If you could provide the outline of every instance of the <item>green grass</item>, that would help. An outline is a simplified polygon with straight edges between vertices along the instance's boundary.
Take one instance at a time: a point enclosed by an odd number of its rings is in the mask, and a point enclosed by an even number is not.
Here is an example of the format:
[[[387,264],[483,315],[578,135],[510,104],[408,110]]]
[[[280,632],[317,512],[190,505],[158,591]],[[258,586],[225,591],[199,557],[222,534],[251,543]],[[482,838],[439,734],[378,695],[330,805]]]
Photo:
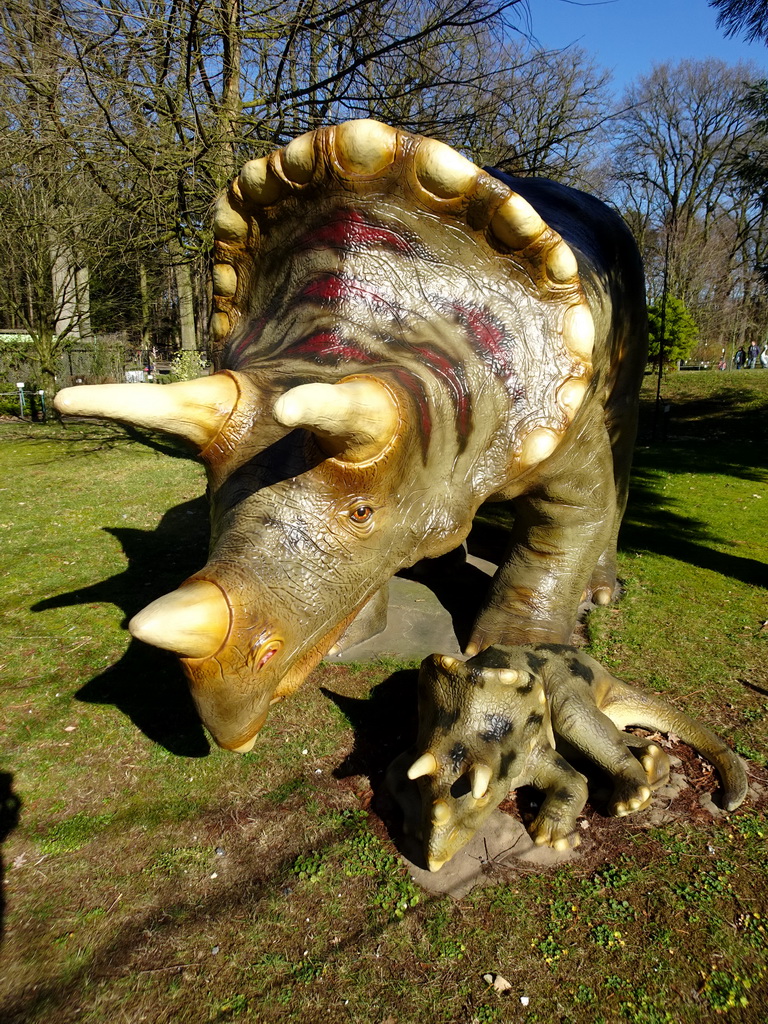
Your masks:
[[[166,445],[149,446],[117,427],[0,425],[3,634],[0,647],[0,849],[5,933],[0,961],[0,1018],[9,1024],[132,1021],[203,1023],[234,1021],[482,1024],[515,1021],[578,1024],[691,1024],[714,1019],[763,1024],[767,991],[766,804],[752,800],[732,816],[714,820],[692,810],[660,828],[638,817],[606,821],[590,810],[592,846],[580,861],[541,874],[493,868],[487,885],[459,901],[429,895],[414,886],[389,837],[381,784],[386,763],[404,747],[413,695],[413,665],[324,666],[295,697],[274,708],[253,752],[240,758],[211,747],[194,713],[174,658],[131,641],[123,625],[141,606],[177,585],[205,560],[206,526],[202,471]],[[660,694],[724,734],[748,759],[753,780],[764,781],[768,749],[768,604],[765,587],[768,556],[768,373],[674,374],[664,384],[671,408],[665,442],[651,437],[654,381],[649,380],[620,564],[625,593],[618,606],[594,612],[586,626],[591,651],[618,673]],[[482,978],[500,973],[513,987],[499,996]]]

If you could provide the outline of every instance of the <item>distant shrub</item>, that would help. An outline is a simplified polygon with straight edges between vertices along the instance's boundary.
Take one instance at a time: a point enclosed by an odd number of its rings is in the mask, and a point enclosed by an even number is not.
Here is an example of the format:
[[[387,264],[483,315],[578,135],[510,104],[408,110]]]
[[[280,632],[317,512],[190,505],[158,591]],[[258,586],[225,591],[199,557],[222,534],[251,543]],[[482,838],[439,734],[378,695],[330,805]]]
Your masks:
[[[210,363],[206,353],[198,350],[182,350],[175,355],[170,364],[170,376],[175,381],[195,379],[208,374]]]

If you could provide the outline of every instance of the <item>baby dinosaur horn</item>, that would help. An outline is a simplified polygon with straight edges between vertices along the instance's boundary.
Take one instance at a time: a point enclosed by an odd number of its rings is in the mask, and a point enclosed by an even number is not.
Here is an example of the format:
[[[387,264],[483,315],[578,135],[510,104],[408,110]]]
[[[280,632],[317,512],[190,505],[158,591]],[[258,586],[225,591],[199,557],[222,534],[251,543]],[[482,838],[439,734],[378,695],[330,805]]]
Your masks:
[[[439,766],[435,757],[431,752],[427,751],[418,758],[411,766],[408,770],[407,775],[409,779],[414,780],[424,776],[430,776],[436,774]]]
[[[438,825],[444,825],[450,820],[451,816],[450,808],[447,802],[443,800],[438,800],[433,804],[432,813],[432,821]]]
[[[442,655],[437,658],[438,663],[444,668],[449,671],[455,668],[455,667],[461,663],[455,657],[448,655]]]
[[[119,384],[87,385],[63,389],[55,397],[54,406],[61,415],[104,418],[154,430],[184,438],[202,450],[215,438],[228,419],[237,403],[239,390],[234,377],[223,371],[207,377],[165,385],[141,384]]]
[[[498,670],[498,678],[501,683],[506,685],[510,685],[525,681],[525,673],[522,673],[514,669],[505,669],[503,668]]]
[[[477,670],[485,683],[494,683],[498,682],[508,686],[519,682],[526,682],[527,678],[526,673],[510,668],[500,668],[483,666]]]
[[[484,764],[477,764],[470,770],[472,796],[477,800],[481,799],[486,793],[492,777],[492,771],[490,767]]]
[[[393,440],[399,424],[399,412],[397,400],[388,386],[375,377],[361,376],[346,379],[336,384],[312,383],[294,387],[279,398],[273,407],[273,417],[280,424],[289,428],[304,428],[316,435],[324,449],[331,455],[354,463],[377,457]]]

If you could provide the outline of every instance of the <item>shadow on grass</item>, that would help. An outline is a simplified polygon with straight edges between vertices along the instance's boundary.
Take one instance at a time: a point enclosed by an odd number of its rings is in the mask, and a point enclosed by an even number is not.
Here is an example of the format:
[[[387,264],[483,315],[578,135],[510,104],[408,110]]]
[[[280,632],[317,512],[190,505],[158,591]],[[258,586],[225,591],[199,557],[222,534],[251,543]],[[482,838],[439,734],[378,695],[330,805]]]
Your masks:
[[[145,431],[127,424],[96,422],[85,419],[69,419],[65,422],[41,424],[19,424],[17,428],[5,425],[1,435],[4,440],[22,442],[30,448],[32,457],[24,460],[27,465],[43,465],[57,462],[63,457],[69,460],[130,447],[137,444],[173,458],[189,459],[193,457],[192,451],[181,441],[150,431]],[[34,450],[41,445],[45,445],[45,457],[35,460],[34,455],[39,454]],[[52,443],[60,449],[53,453],[49,449]]]
[[[392,842],[400,852],[418,864],[421,859],[420,844],[414,847],[414,841],[403,833],[402,813],[386,786],[386,773],[392,761],[416,743],[418,727],[417,685],[418,669],[405,669],[397,671],[377,685],[366,698],[353,698],[336,693],[326,688],[321,688],[321,692],[336,704],[351,726],[354,736],[354,748],[333,772],[334,777],[340,779],[362,776],[369,779],[372,793],[371,807],[383,824]]]
[[[130,618],[152,601],[175,588],[205,563],[208,536],[207,505],[202,497],[168,509],[155,531],[120,527],[105,527],[121,544],[129,563],[125,571],[88,587],[58,595],[35,604],[31,610],[37,611],[96,602],[114,604],[125,613],[125,626]],[[113,704],[149,738],[179,756],[194,757],[205,756],[210,750],[177,658],[169,653],[133,640],[120,661],[92,679],[77,692],[77,698],[89,703]]]
[[[647,450],[638,454],[633,472],[629,500],[620,535],[620,550],[658,554],[738,580],[748,585],[764,586],[768,580],[768,569],[762,561],[717,550],[712,544],[734,546],[730,537],[725,538],[712,531],[707,523],[677,510],[669,495],[661,495],[657,473],[704,471],[751,477],[735,468],[713,469],[711,455],[701,467],[695,466],[686,449],[677,447],[673,450]]]
[[[697,442],[687,454],[697,468],[710,472],[722,472],[752,480],[755,469],[768,469],[768,391],[754,388],[753,384],[768,380],[768,373],[761,379],[736,376],[718,385],[709,385],[707,393],[694,394],[686,393],[695,390],[696,382],[681,378],[663,381],[661,407],[670,411],[656,424],[656,401],[646,398],[641,402],[638,445],[654,444],[654,436],[673,447],[680,443]],[[660,461],[666,460],[665,448],[663,443],[656,452]]]
[[[19,821],[21,805],[21,798],[13,792],[13,775],[6,772],[0,772],[0,847],[17,826]],[[0,945],[2,945],[4,934],[5,904],[5,887],[4,866],[1,851],[0,853]]]
[[[768,402],[763,391],[754,389],[763,379],[733,375],[719,383],[702,382],[712,389],[705,394],[691,396],[685,393],[700,388],[700,382],[680,378],[664,382],[663,395],[666,389],[672,394],[669,414],[664,425],[664,442],[636,449],[629,503],[621,532],[620,547],[624,550],[656,553],[739,580],[749,585],[766,585],[768,571],[762,562],[713,549],[712,544],[735,546],[731,538],[719,536],[705,523],[678,510],[667,495],[661,495],[658,474],[694,473],[727,476],[764,486],[765,472],[768,467]],[[653,436],[654,402],[646,401],[641,404],[639,445],[650,444]]]
[[[298,857],[332,847],[349,835],[344,826],[335,826],[319,839],[301,840],[284,859],[264,870],[255,863],[253,871],[203,899],[196,892],[189,898],[180,895],[178,881],[169,882],[163,890],[154,892],[154,905],[118,919],[109,933],[106,928],[99,939],[78,952],[77,959],[53,968],[32,987],[4,995],[0,992],[0,1017],[4,1024],[27,1024],[31,1021],[78,1021],[86,1006],[91,1013],[108,1014],[116,1003],[106,1003],[102,994],[126,978],[136,990],[153,976],[170,980],[191,973],[205,979],[195,990],[195,996],[205,1000],[201,987],[210,991],[219,966],[201,937],[210,934],[212,922],[242,922],[241,940],[251,945],[248,919],[275,913],[274,898],[281,892],[281,904],[290,898],[296,880],[292,867]],[[308,962],[293,946],[265,957],[250,964],[248,1002],[251,1013],[268,1006],[281,1005],[280,1015],[289,1011],[284,999],[275,999],[296,987],[298,1001],[306,1000],[304,985],[297,981]],[[390,928],[402,929],[400,921],[375,921],[363,914],[343,938],[318,950],[315,959],[321,959],[333,978],[334,964],[358,950],[363,942],[374,947]],[[213,1024],[233,1019],[232,1011],[217,1007],[208,1009],[204,1003],[185,1013],[182,1005],[160,1015],[160,1019],[197,1020]],[[155,997],[165,1006],[167,988],[155,988]],[[178,960],[179,947],[196,951]],[[121,1006],[127,992],[123,986],[116,1005]],[[422,907],[438,899],[425,894]],[[279,1019],[270,1012],[264,1019]],[[188,943],[179,940],[184,933]]]
[[[363,698],[349,697],[321,687],[321,692],[336,704],[349,723],[354,733],[354,745],[352,750],[334,771],[334,777],[342,779],[360,775],[369,777],[375,798],[380,794],[387,768],[393,759],[415,742],[418,725],[417,692],[418,669],[402,669],[395,672],[372,689],[369,695]]]

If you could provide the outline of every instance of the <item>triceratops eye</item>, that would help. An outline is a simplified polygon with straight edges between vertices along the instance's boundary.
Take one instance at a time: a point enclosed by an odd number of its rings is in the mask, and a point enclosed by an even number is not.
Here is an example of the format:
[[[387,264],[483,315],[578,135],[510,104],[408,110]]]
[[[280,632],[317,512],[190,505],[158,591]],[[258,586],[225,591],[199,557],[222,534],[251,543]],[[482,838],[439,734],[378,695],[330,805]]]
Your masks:
[[[373,514],[373,509],[369,506],[361,504],[350,512],[349,516],[352,521],[357,524],[362,524],[368,521]]]

